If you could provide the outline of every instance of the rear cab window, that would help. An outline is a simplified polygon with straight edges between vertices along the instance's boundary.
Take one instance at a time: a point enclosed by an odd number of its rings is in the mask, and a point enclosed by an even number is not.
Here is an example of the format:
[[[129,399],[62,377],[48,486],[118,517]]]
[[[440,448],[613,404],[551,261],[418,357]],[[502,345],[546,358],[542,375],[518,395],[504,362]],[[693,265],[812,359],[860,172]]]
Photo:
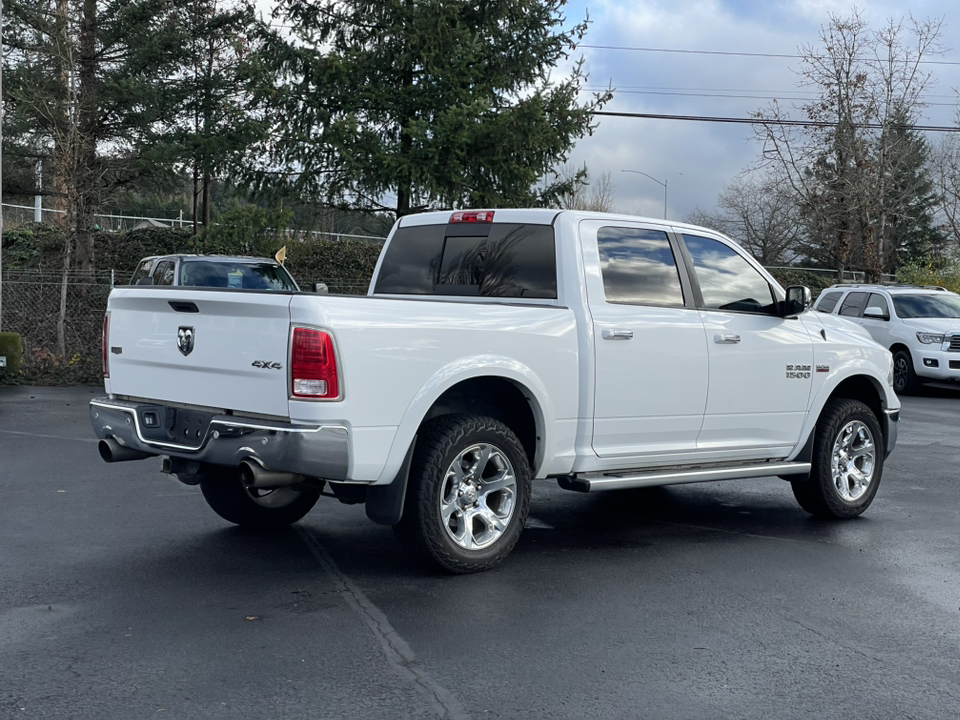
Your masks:
[[[198,259],[182,260],[180,268],[179,285],[190,287],[208,287],[268,291],[296,291],[297,287],[285,269],[273,263],[257,262],[233,262],[217,259]]]
[[[554,230],[552,226],[526,223],[449,223],[398,228],[385,252],[374,289],[374,294],[429,295],[448,296],[557,299],[557,272]]]

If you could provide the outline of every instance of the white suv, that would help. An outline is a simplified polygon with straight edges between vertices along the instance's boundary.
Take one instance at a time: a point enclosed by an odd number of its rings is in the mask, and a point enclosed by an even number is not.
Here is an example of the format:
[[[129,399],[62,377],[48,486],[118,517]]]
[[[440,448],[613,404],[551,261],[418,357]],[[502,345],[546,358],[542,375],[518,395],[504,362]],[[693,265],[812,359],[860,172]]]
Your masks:
[[[960,295],[937,286],[892,286],[857,284],[841,284],[825,289],[818,298],[814,308],[818,311],[842,316],[863,326],[877,342],[890,350],[894,357],[894,388],[897,393],[911,393],[924,381],[960,381]]]

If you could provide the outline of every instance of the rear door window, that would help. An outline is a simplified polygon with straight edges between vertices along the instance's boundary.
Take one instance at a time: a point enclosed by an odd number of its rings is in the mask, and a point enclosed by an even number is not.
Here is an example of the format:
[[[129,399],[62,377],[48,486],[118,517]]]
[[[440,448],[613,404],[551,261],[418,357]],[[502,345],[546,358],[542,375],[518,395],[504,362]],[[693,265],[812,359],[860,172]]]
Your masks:
[[[401,228],[396,231],[383,259],[374,292],[386,294],[418,294],[556,299],[557,295],[556,258],[553,227],[547,225],[495,223],[487,227],[472,225],[432,225]]]
[[[868,298],[868,293],[864,292],[851,292],[846,297],[840,307],[839,314],[845,316],[859,317],[860,316]]]
[[[660,230],[623,227],[603,227],[598,231],[597,238],[605,298],[608,303],[665,306],[684,306],[684,300],[676,260],[666,233]]]
[[[843,293],[841,292],[831,292],[823,295],[823,296],[819,301],[815,309],[820,312],[827,313],[832,313]]]

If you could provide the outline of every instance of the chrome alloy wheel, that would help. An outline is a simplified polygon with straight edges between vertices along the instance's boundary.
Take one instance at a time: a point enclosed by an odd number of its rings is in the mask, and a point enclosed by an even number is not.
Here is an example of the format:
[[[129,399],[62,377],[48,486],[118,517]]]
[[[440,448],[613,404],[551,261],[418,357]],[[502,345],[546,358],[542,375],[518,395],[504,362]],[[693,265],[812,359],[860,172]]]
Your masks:
[[[479,550],[494,544],[507,529],[515,510],[517,494],[517,482],[514,468],[505,453],[494,445],[482,443],[467,447],[456,457],[447,470],[441,487],[439,500],[441,520],[448,535],[458,546],[467,550]]]
[[[247,494],[256,504],[266,508],[278,508],[287,506],[300,496],[300,492],[290,487],[285,486],[274,488],[245,488]]]
[[[876,445],[875,440],[868,426],[859,420],[853,420],[845,425],[837,435],[831,458],[831,468],[834,485],[840,498],[847,502],[856,502],[866,493],[873,478],[876,462]]]

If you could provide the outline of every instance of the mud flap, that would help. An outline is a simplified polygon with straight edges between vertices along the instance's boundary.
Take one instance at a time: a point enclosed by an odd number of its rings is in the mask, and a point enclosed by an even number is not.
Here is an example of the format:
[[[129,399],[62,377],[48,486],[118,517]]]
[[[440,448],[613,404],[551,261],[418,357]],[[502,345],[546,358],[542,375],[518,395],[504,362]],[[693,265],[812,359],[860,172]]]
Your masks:
[[[379,524],[392,526],[397,524],[402,516],[410,468],[417,438],[413,438],[400,469],[392,482],[387,485],[371,486],[367,488],[365,507],[366,513],[369,519]]]

